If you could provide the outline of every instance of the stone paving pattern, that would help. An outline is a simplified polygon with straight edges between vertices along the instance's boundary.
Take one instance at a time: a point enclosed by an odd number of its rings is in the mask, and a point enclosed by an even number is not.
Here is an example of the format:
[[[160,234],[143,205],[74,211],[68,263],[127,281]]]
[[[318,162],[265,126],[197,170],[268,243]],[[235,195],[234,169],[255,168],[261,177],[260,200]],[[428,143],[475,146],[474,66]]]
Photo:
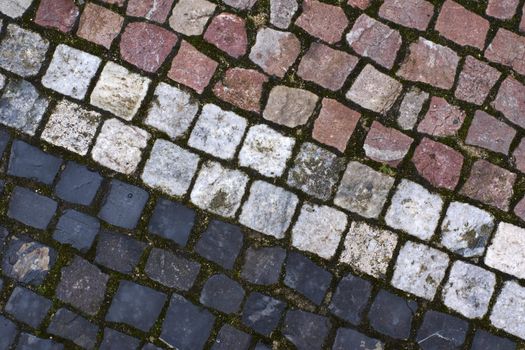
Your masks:
[[[0,0],[0,350],[7,349],[375,349],[449,349],[498,350],[525,349],[525,26],[525,0],[339,0]]]

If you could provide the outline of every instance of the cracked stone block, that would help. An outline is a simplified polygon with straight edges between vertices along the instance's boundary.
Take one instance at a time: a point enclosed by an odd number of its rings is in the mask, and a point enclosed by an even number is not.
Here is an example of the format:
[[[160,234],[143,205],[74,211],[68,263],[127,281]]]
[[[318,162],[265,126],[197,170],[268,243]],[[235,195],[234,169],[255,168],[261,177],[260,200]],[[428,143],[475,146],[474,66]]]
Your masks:
[[[68,202],[89,206],[93,201],[99,189],[103,179],[99,173],[90,169],[85,166],[69,160],[66,165],[60,176],[59,180],[56,185],[54,193],[60,198]]]
[[[185,35],[192,36],[196,36],[200,35],[204,32],[204,28],[208,21],[215,11],[216,5],[211,2],[204,0],[182,0],[177,2],[173,10],[172,15],[169,20],[170,27],[174,30]]]
[[[200,208],[225,217],[233,217],[240,206],[248,179],[247,175],[240,171],[227,168],[216,162],[206,161],[201,168],[192,190],[190,197],[193,204]]]
[[[333,295],[329,308],[330,312],[340,318],[354,325],[359,325],[363,320],[365,310],[372,292],[372,284],[368,281],[354,275],[348,274],[341,279]]]
[[[504,20],[510,19],[515,15],[519,2],[518,0],[489,0],[486,10],[486,14],[489,16]]]
[[[260,113],[262,95],[264,84],[268,82],[268,77],[256,70],[240,68],[237,67],[228,69],[221,80],[217,82],[213,88],[213,91],[216,96],[222,100],[242,109],[256,113]]]
[[[361,347],[365,349],[383,349],[384,345],[381,341],[367,336],[353,329],[349,328],[339,328],[337,331],[333,346],[332,347],[333,350],[344,350],[349,348],[353,349],[353,348],[357,349]],[[348,0],[351,1],[356,1],[354,0]]]
[[[34,32],[22,28],[14,24],[9,24],[5,35],[0,44],[0,67],[23,77],[29,77],[38,74],[46,57],[46,54],[49,47],[49,41],[45,39],[40,35]]]
[[[113,350],[116,346],[121,347],[127,349],[138,349],[141,341],[139,339],[132,337],[128,335],[115,330],[108,328],[104,328],[104,336],[100,345],[99,350]]]
[[[13,343],[18,333],[16,325],[10,320],[0,315],[0,349],[9,349]],[[23,346],[24,337],[25,333],[20,336],[19,343],[19,347]],[[31,350],[28,347],[27,350]]]
[[[485,259],[485,264],[501,271],[520,278],[525,278],[525,229],[519,227],[505,222],[500,222],[495,233],[490,246],[488,247]]]
[[[64,345],[49,339],[43,339],[27,333],[21,333],[18,341],[17,350],[30,350],[34,349],[51,350],[64,350]]]
[[[51,221],[56,211],[58,205],[57,202],[45,196],[40,195],[29,189],[21,187],[15,187],[11,195],[7,216],[24,224],[31,227],[42,230],[46,229]]]
[[[158,248],[153,248],[148,258],[145,268],[145,272],[149,278],[169,288],[174,288],[178,290],[187,291],[192,287],[200,271],[201,265],[198,263],[180,256]]]
[[[513,78],[509,76],[502,83],[498,91],[498,93],[491,105],[498,111],[502,113],[509,121],[521,127],[525,127],[525,118],[522,113],[523,109],[525,106],[525,86]]]
[[[246,53],[248,44],[247,34],[244,19],[234,14],[224,12],[214,17],[208,26],[203,37],[205,41],[215,46],[220,50],[232,57],[238,59]]]
[[[419,124],[417,130],[419,132],[441,137],[452,136],[456,136],[466,117],[465,112],[457,106],[449,104],[444,98],[432,96],[429,108],[423,119]]]
[[[420,113],[429,97],[428,93],[417,88],[411,88],[406,94],[403,99],[400,106],[398,113],[397,119],[397,123],[400,128],[404,130],[412,130],[417,122]]]
[[[468,318],[482,318],[488,310],[490,300],[493,293],[496,281],[496,277],[493,273],[474,265],[468,264],[461,261],[456,261],[451,269],[448,280],[443,289],[443,301],[446,306],[458,312]]]
[[[73,209],[66,209],[56,225],[56,228],[53,234],[53,239],[63,244],[69,245],[84,253],[90,249],[99,231],[100,227],[99,221],[95,218]]]
[[[422,244],[412,242],[408,241],[401,249],[398,255],[391,283],[394,287],[428,300],[432,300],[444,276],[449,263],[449,259],[447,255],[440,251]]]
[[[33,328],[39,328],[50,309],[53,303],[48,299],[37,294],[28,289],[21,287],[15,287],[5,305],[4,311],[13,317],[18,321],[26,324]]]
[[[47,69],[46,73],[42,79],[42,84],[46,87],[60,93],[80,100],[84,98],[91,82],[95,75],[101,62],[101,59],[93,55],[76,49],[66,45],[59,44],[54,52],[52,60]]]
[[[79,14],[79,10],[74,1],[72,0],[44,0],[41,1],[37,10],[34,22],[41,26],[56,29],[66,33],[71,31]]]
[[[334,199],[334,204],[368,218],[377,218],[381,212],[386,201],[388,194],[394,183],[394,178],[380,173],[361,163],[352,161],[348,164]]]
[[[242,248],[243,240],[243,234],[238,226],[216,220],[212,220],[206,230],[201,236],[195,247],[195,251],[201,256],[211,261],[212,261],[226,269],[231,270]]]
[[[478,160],[473,165],[468,179],[461,189],[460,194],[464,195],[472,199],[480,201],[485,204],[495,207],[501,210],[508,211],[511,198],[513,194],[513,187],[517,177],[516,174],[493,164],[485,160]]]
[[[216,317],[204,308],[194,305],[190,301],[179,295],[173,294],[161,331],[160,340],[174,347],[181,349],[202,349],[204,346],[212,330]]]
[[[287,29],[290,25],[294,16],[298,9],[298,5],[297,0],[270,0],[270,23],[276,27],[282,29]]]
[[[458,55],[451,49],[420,37],[417,42],[411,43],[409,49],[409,53],[396,74],[400,77],[407,80],[412,81],[425,83],[441,89],[449,89],[453,86],[459,59]]]
[[[99,310],[104,300],[107,284],[110,276],[102,272],[95,266],[91,264],[87,261],[79,257],[75,256],[74,260],[67,266],[61,269],[61,278],[56,290],[56,295],[59,300],[74,307],[79,310],[90,315],[95,315]]]
[[[412,138],[394,128],[387,127],[374,120],[364,142],[363,148],[367,157],[373,160],[387,164],[392,167],[396,167],[403,161],[413,142]]]
[[[375,227],[363,222],[358,222],[354,221],[351,225],[346,237],[344,244],[344,249],[339,260],[341,262],[348,264],[357,270],[377,278],[385,278],[386,274],[388,268],[398,241],[398,236],[393,232]]]
[[[472,344],[472,350],[489,350],[493,349],[504,350],[516,350],[516,343],[515,343],[509,339],[504,338],[494,335],[483,330],[481,329],[476,331]]]
[[[216,350],[230,350],[228,349],[249,350],[252,338],[251,335],[241,331],[227,324],[224,324],[219,331],[211,349]]]
[[[78,30],[76,34],[80,37],[84,39],[109,49],[111,46],[114,40],[120,33],[124,20],[124,18],[118,14],[102,6],[91,3],[87,3],[80,18]]]
[[[325,41],[330,44],[333,44],[341,40],[342,35],[349,23],[347,18],[343,10],[340,6],[331,5],[315,0],[305,0],[302,5],[302,12],[298,19],[294,23],[311,35]]]
[[[200,303],[204,305],[220,311],[227,314],[237,313],[240,309],[241,304],[244,298],[244,291],[240,284],[223,274],[217,274],[210,277],[203,286],[200,297]]]
[[[329,287],[333,277],[331,273],[316,264],[308,258],[301,254],[290,252],[287,259],[285,270],[284,284],[298,293],[302,295],[312,302],[317,305],[321,304]]]
[[[188,145],[217,157],[224,159],[229,159],[233,158],[237,147],[240,143],[247,126],[247,121],[235,113],[230,111],[226,111],[213,104],[206,104],[203,108],[201,113],[193,129],[188,141]]]
[[[252,47],[249,56],[250,60],[262,68],[263,71],[270,75],[274,75],[280,78],[284,77],[290,67],[296,60],[300,53],[301,49],[300,41],[293,33],[276,30],[271,28],[264,27],[258,30],[255,43]]]
[[[96,252],[95,263],[99,264],[113,270],[126,274],[131,274],[137,265],[146,247],[145,243],[136,240],[126,235],[104,231],[99,236]],[[119,257],[119,259],[115,259],[115,257]]]
[[[9,79],[9,80],[0,99],[0,123],[6,126],[14,128],[26,134],[33,136],[37,129],[49,103],[48,99],[44,96],[30,83],[24,80]]]
[[[270,285],[278,283],[284,261],[286,257],[286,250],[277,246],[275,247],[259,247],[261,248],[249,247],[246,252],[244,263],[241,273],[241,277],[251,283],[262,285]]]
[[[360,73],[346,94],[346,98],[366,109],[383,114],[389,111],[401,93],[402,89],[402,84],[395,79],[377,70],[369,63]]]
[[[380,65],[388,69],[392,68],[402,43],[402,38],[398,31],[393,29],[386,25],[362,13],[355,22],[351,30],[346,36],[346,40],[355,52],[361,56],[368,57]]]
[[[0,12],[5,15],[12,18],[17,18],[22,16],[32,4],[34,0],[6,0],[0,2]]]
[[[248,198],[244,204],[239,219],[240,223],[252,229],[279,239],[284,238],[285,233],[289,226],[297,205],[299,201],[296,195],[279,187],[263,181],[255,181],[250,188],[250,193]]]
[[[514,281],[506,281],[493,307],[490,319],[492,325],[520,338],[525,338],[525,321],[523,313],[521,311],[525,306],[525,289],[516,282]]]
[[[147,146],[147,142],[150,137],[149,133],[133,125],[127,125],[115,118],[105,121],[94,145],[91,153],[93,160],[106,167],[112,170],[126,174],[130,174],[135,171],[141,159],[143,149]]]
[[[331,259],[335,253],[347,224],[347,216],[342,212],[327,206],[320,206],[307,202],[302,206],[300,214],[292,230],[292,245],[300,250],[311,252],[320,256],[326,259]]]
[[[127,5],[126,12],[127,16],[141,17],[161,24],[165,22],[168,16],[173,4],[174,0],[160,0],[162,1],[154,0],[130,0]]]
[[[101,115],[97,112],[87,110],[75,103],[63,100],[58,103],[50,117],[41,136],[42,139],[56,146],[62,147],[68,150],[81,155],[86,155],[94,137],[101,119]]]
[[[270,92],[266,106],[263,113],[264,119],[292,128],[306,124],[313,113],[319,97],[311,92],[306,90],[279,85],[272,88]]]
[[[282,328],[282,335],[295,345],[298,350],[318,350],[322,349],[324,343],[327,338],[332,326],[328,318],[323,316],[300,310],[292,310],[287,311]]]
[[[300,150],[294,161],[293,166],[289,172],[287,183],[292,187],[296,188],[312,196],[325,201],[331,198],[336,185],[340,178],[340,174],[344,168],[344,163],[343,159],[328,151],[312,143],[307,142],[302,145]]]
[[[491,89],[496,83],[501,75],[499,71],[486,63],[482,62],[471,56],[467,56],[461,72],[459,78],[455,93],[455,97],[461,100],[479,105],[483,104]]]
[[[148,332],[154,324],[159,316],[162,309],[167,299],[166,295],[153,289],[128,281],[121,281],[118,289],[113,299],[106,315],[105,320],[111,322],[124,323],[143,331]]]
[[[438,223],[443,204],[442,198],[437,194],[430,192],[419,184],[406,180],[402,180],[398,186],[396,192],[392,198],[390,206],[385,217],[386,224],[393,228],[403,230],[409,234],[424,240],[429,240],[433,235]]]
[[[414,301],[404,299],[385,290],[381,290],[376,297],[371,306],[368,316],[372,328],[381,333],[396,339],[408,339],[411,332],[412,320],[418,309],[418,304]]]
[[[286,303],[277,299],[271,297],[267,295],[256,292],[250,294],[245,303],[242,314],[242,322],[259,334],[266,336],[270,336],[272,332],[276,329],[286,306]]]
[[[157,200],[157,201],[151,217],[148,224],[148,231],[153,234],[173,241],[181,246],[185,246],[187,242],[195,223],[195,210],[192,209],[180,203],[161,198]]]
[[[60,308],[54,315],[47,329],[48,333],[58,336],[71,341],[80,347],[86,349],[94,349],[97,341],[97,334],[100,328],[83,317],[64,308]]]
[[[489,213],[466,203],[452,202],[448,209],[445,217],[441,226],[441,244],[453,252],[468,258],[482,255],[484,251],[494,227],[494,217]]]
[[[324,44],[314,42],[302,58],[298,68],[297,75],[305,80],[313,82],[323,87],[332,91],[336,91],[342,88],[347,78],[358,63],[358,58],[343,51],[335,50]]]
[[[99,218],[112,225],[133,230],[137,225],[140,219],[142,212],[149,197],[148,193],[141,188],[113,179],[111,182],[110,188],[104,199],[98,215]]]
[[[419,347],[423,350],[448,349],[461,348],[465,341],[469,326],[467,322],[459,318],[435,311],[430,310],[426,312],[421,326],[417,332],[417,336],[416,340]]]
[[[485,58],[492,62],[504,65],[513,69],[520,74],[525,74],[525,64],[521,58],[525,53],[525,38],[522,36],[500,27],[494,38],[485,51]]]
[[[162,66],[167,57],[175,46],[178,40],[177,35],[171,31],[151,23],[143,22],[131,22],[126,27],[120,38],[119,44],[121,57],[126,61],[139,68],[147,72],[154,73]],[[128,10],[130,8],[128,3]]]
[[[259,124],[250,128],[245,139],[239,154],[239,165],[252,168],[264,176],[273,177],[279,177],[283,174],[287,162],[291,156],[293,148],[295,144],[295,138],[287,137],[264,124]]]
[[[62,162],[60,158],[44,152],[38,148],[20,140],[15,140],[12,144],[7,174],[13,176],[20,177],[50,185],[52,184],[61,166]]]
[[[197,170],[197,166],[199,162],[199,156],[188,151],[170,142],[164,140],[158,139],[153,146],[150,156],[146,163],[141,177],[145,184],[149,186],[160,190],[172,196],[183,196],[187,192],[193,177]]]
[[[405,27],[416,29],[422,31],[426,30],[431,19],[434,14],[434,7],[430,2],[423,0],[385,0],[379,9],[379,15],[380,17]]]
[[[480,110],[477,110],[469,128],[465,143],[487,149],[507,155],[511,144],[516,134],[516,130],[507,124]]]

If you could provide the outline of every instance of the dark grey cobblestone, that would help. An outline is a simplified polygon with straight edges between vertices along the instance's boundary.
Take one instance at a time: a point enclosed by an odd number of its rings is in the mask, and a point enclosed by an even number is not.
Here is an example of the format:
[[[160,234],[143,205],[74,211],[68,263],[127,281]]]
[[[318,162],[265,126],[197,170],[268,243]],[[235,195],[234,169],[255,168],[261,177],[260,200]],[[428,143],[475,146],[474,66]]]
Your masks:
[[[26,324],[34,328],[39,328],[51,307],[51,301],[35,293],[28,289],[21,287],[16,287],[11,294],[5,307],[5,311],[17,320]]]
[[[98,216],[103,220],[113,225],[129,229],[134,229],[139,221],[142,212],[149,196],[147,192],[140,188],[114,179],[111,183],[111,187],[105,199]]]
[[[195,211],[179,203],[165,199],[159,199],[157,202],[151,218],[149,222],[148,231],[154,234],[173,241],[181,246],[185,246],[188,240],[195,221]]]
[[[43,230],[47,228],[57,209],[57,202],[49,198],[36,193],[28,188],[18,187],[13,192],[10,201],[8,213],[9,217],[29,226]]]
[[[433,311],[429,311],[425,314],[423,322],[417,333],[417,337],[416,339],[421,349],[426,350],[438,350],[446,348],[459,348],[464,344],[466,335],[468,328],[468,323],[458,318],[439,312]]]
[[[71,209],[66,211],[59,219],[53,234],[53,239],[63,244],[68,244],[84,253],[90,249],[100,229],[100,223],[96,218],[75,210]]]
[[[382,349],[384,345],[381,341],[367,336],[355,330],[348,328],[338,328],[336,336],[332,349],[333,350],[360,349]]]
[[[376,330],[393,338],[402,339],[407,339],[410,335],[412,324],[413,315],[416,313],[418,307],[416,302],[406,300],[387,291],[381,290],[375,299],[368,314],[368,318],[371,326]]]
[[[52,183],[59,170],[62,160],[59,158],[48,154],[35,147],[24,142],[15,140],[11,148],[11,154],[9,160],[9,164],[7,172],[8,175],[16,176],[26,178],[49,185]]]
[[[65,308],[61,308],[54,315],[47,329],[47,332],[71,341],[82,348],[87,349],[94,349],[96,344],[98,331],[99,331],[98,327],[83,317]]]
[[[16,349],[17,350],[60,350],[64,349],[64,345],[48,339],[43,339],[27,333],[21,333]]]
[[[92,202],[102,182],[102,177],[97,172],[89,170],[88,168],[75,162],[69,161],[60,176],[60,178],[55,188],[55,194],[60,198],[68,202],[84,205],[90,205]]]
[[[104,333],[104,337],[99,349],[110,350],[130,349],[130,350],[139,348],[140,341],[137,339],[128,335],[115,330],[109,328],[105,328]]]
[[[235,313],[240,310],[240,306],[244,298],[244,291],[240,284],[222,274],[218,274],[210,277],[206,282],[203,287],[200,298],[200,302],[205,305],[228,314]]]
[[[250,347],[251,340],[251,336],[231,326],[226,324],[221,328],[213,345],[211,349],[216,350],[227,350],[231,349],[246,350]]]
[[[255,292],[248,296],[243,309],[242,320],[245,325],[251,328],[258,333],[263,335],[268,336],[276,329],[282,314],[286,306],[286,303],[267,295]]]
[[[300,350],[310,350],[322,349],[325,341],[331,328],[331,324],[328,318],[308,312],[297,310],[289,310],[284,321],[283,334],[288,339]]]
[[[483,330],[478,330],[475,334],[472,345],[471,350],[516,350],[516,344],[508,339],[496,336],[487,332]]]
[[[265,247],[257,248],[249,247],[246,253],[245,259],[241,274],[244,279],[254,284],[267,285],[278,283],[284,261],[286,257],[286,252],[283,248],[277,247]]]
[[[233,266],[242,246],[243,240],[243,235],[239,227],[221,221],[213,220],[209,225],[206,231],[201,236],[194,250],[200,255],[207,259],[216,263],[227,269],[231,269]]]
[[[126,235],[107,231],[103,231],[99,236],[96,252],[95,262],[113,270],[126,274],[130,274],[137,265],[146,247],[146,243],[133,239]]]
[[[343,277],[339,283],[332,298],[329,308],[333,314],[355,325],[359,325],[362,321],[364,316],[364,311],[367,306],[372,290],[372,284],[368,281],[350,274]]]
[[[11,345],[14,341],[17,334],[17,328],[15,324],[7,318],[0,316],[0,349],[5,350],[9,349]]]
[[[145,271],[149,278],[162,284],[170,288],[174,288],[179,290],[186,291],[192,287],[199,273],[201,266],[199,263],[161,249],[153,248],[150,253],[145,269]]]

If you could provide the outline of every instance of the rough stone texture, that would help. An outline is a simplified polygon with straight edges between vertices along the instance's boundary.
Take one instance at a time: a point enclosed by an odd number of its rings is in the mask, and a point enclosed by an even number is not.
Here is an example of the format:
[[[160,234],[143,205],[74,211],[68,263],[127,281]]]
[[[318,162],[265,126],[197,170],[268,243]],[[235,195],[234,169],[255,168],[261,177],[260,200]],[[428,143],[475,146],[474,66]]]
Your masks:
[[[458,55],[451,49],[420,37],[417,42],[411,44],[409,50],[409,54],[404,61],[397,73],[398,76],[404,79],[412,81],[425,83],[441,89],[451,89],[454,83],[456,71],[458,65],[459,59]]]
[[[180,203],[165,199],[160,198],[156,204],[148,224],[148,231],[153,234],[165,238],[174,242],[181,246],[185,246],[193,229],[195,220],[195,211]]]
[[[425,313],[423,321],[417,333],[416,340],[422,350],[445,349],[460,349],[465,342],[467,333],[469,329],[469,324],[465,320],[439,312],[430,310]],[[441,336],[436,336],[437,333]]]
[[[142,212],[150,195],[143,189],[139,187],[113,179],[110,184],[109,190],[104,197],[102,201],[102,205],[98,214],[99,218],[112,225],[128,229],[134,229],[137,225],[141,217]]]
[[[311,252],[320,256],[326,259],[331,259],[335,253],[347,224],[347,218],[345,214],[340,211],[327,206],[320,206],[310,203],[306,203],[302,206],[300,214],[292,230],[292,245],[301,250]]]
[[[244,297],[244,291],[240,284],[223,274],[217,274],[212,276],[207,280],[202,289],[199,301],[204,305],[220,311],[227,314],[237,313],[239,310]]]
[[[7,212],[7,216],[28,226],[41,230],[46,230],[56,211],[57,207],[57,202],[45,196],[36,193],[32,190],[22,187],[16,187],[13,191],[9,203],[9,207]]]
[[[125,124],[115,118],[105,121],[99,134],[92,150],[92,159],[106,167],[118,172],[129,174],[133,173],[136,169],[141,159],[142,151],[147,145],[150,135],[149,133],[137,127]]]
[[[324,98],[322,101],[322,106],[319,115],[315,121],[312,133],[312,137],[318,141],[327,145],[337,148],[339,151],[344,152],[348,142],[358,124],[361,114],[349,108],[335,100],[328,98]]]
[[[413,141],[412,138],[393,128],[389,128],[384,126],[378,122],[374,120],[364,142],[363,148],[367,157],[379,162],[385,163],[396,168],[401,163],[408,152]]]
[[[4,312],[12,316],[18,321],[26,324],[33,328],[40,328],[42,322],[47,315],[52,304],[51,301],[35,293],[28,289],[21,287],[15,287],[4,307]]]
[[[221,13],[213,18],[204,35],[204,39],[229,55],[234,58],[239,58],[245,54],[247,50],[247,34],[244,19],[234,14],[226,13]]]
[[[485,44],[485,40],[489,27],[489,21],[478,15],[466,9],[459,4],[451,0],[447,0],[442,6],[436,23],[435,28],[442,36],[462,46],[471,46],[482,50]]]
[[[425,0],[385,0],[379,10],[379,16],[395,23],[409,28],[413,28],[421,31],[425,31],[434,13],[434,6],[429,2]]]
[[[252,48],[249,56],[250,60],[262,68],[264,72],[270,75],[274,75],[280,78],[284,77],[290,67],[296,60],[301,50],[300,40],[292,33],[280,31],[264,27],[257,32],[256,41]]]
[[[348,20],[342,8],[341,7],[320,2],[316,0],[305,0],[302,5],[302,12],[299,18],[295,21],[295,25],[300,27],[311,35],[325,41],[330,44],[340,41],[343,33],[348,25]]]
[[[94,262],[107,268],[125,274],[131,274],[135,269],[146,247],[146,244],[140,241],[135,240],[124,234],[107,232],[107,231],[100,234],[96,250],[96,254]],[[114,259],[117,255],[120,259]]]
[[[363,320],[364,312],[367,307],[372,290],[372,285],[369,281],[353,275],[351,274],[346,274],[340,281],[331,300],[329,307],[330,312],[340,318],[354,325],[359,325]]]
[[[516,130],[488,114],[478,109],[475,114],[468,131],[465,143],[481,147],[507,155],[511,144],[516,134]]]
[[[484,330],[480,329],[476,331],[472,344],[472,350],[489,350],[493,349],[504,350],[516,350],[516,344],[509,339],[494,335]]]
[[[28,77],[36,75],[40,70],[45,59],[46,54],[49,47],[49,41],[43,38],[39,34],[22,28],[14,24],[8,24],[6,34],[0,45],[0,67],[23,77]]]
[[[174,0],[129,0],[126,10],[126,14],[130,16],[140,17],[156,22],[160,23],[164,23],[166,20],[172,7]]]
[[[467,56],[465,63],[459,77],[458,84],[455,93],[455,97],[461,100],[480,105],[482,105],[490,91],[497,81],[501,74],[498,70],[479,60],[471,56]]]
[[[430,192],[419,184],[406,180],[402,180],[398,187],[396,192],[391,200],[391,204],[386,214],[385,218],[386,224],[393,228],[402,230],[423,240],[428,240],[432,237],[437,226],[443,204],[443,201],[439,195]]]
[[[149,256],[145,269],[146,274],[153,280],[158,282],[167,287],[185,291],[188,291],[193,285],[200,270],[200,264],[164,250],[153,248]]]
[[[276,85],[271,91],[265,108],[262,116],[267,120],[292,128],[306,124],[313,113],[318,100],[318,96],[309,91],[301,89],[288,87],[281,85]]]
[[[264,176],[273,177],[279,177],[283,174],[287,162],[291,157],[293,148],[295,144],[295,139],[287,137],[265,125],[259,124],[250,128],[245,139],[239,154],[239,165],[252,168]]]
[[[223,0],[223,2],[227,5],[235,8],[241,10],[248,10],[252,8],[257,1],[258,0]]]
[[[227,70],[222,80],[216,83],[213,89],[215,95],[222,100],[242,109],[258,113],[260,112],[260,102],[263,90],[263,86],[269,79],[263,74],[255,70],[239,68],[232,68]]]
[[[245,174],[237,170],[226,168],[215,162],[207,161],[202,167],[195,182],[191,195],[191,200],[196,206],[222,216],[229,217],[233,217],[240,205],[248,178]]]
[[[78,211],[68,208],[60,218],[56,226],[56,228],[53,234],[53,239],[59,242],[73,247],[84,253],[90,249],[100,229],[100,222],[95,218]]]
[[[519,171],[524,172],[525,172],[525,139],[522,139],[519,144],[515,149],[512,155],[513,160],[516,167]]]
[[[280,247],[263,247],[259,248],[249,247],[246,251],[244,264],[241,273],[241,277],[251,283],[262,285],[271,285],[276,284],[279,280],[283,264],[286,257],[286,250]]]
[[[196,173],[199,160],[198,156],[168,141],[157,139],[154,144],[149,158],[145,165],[141,177],[145,184],[162,191],[172,196],[183,196],[187,192],[194,174]]]
[[[281,188],[262,181],[255,181],[250,188],[250,193],[248,198],[244,204],[239,219],[240,223],[252,229],[279,239],[284,238],[284,234],[289,226],[297,205],[299,201],[296,195]]]
[[[386,273],[396,247],[398,239],[397,235],[393,232],[375,227],[363,222],[358,222],[354,221],[351,225],[346,237],[344,244],[344,248],[339,261],[348,264],[357,270],[377,278],[385,278]]]
[[[68,150],[82,155],[86,155],[94,137],[101,118],[100,114],[96,112],[87,110],[75,103],[63,99],[55,108],[49,119],[41,136],[42,139],[56,146],[62,147]]]
[[[278,325],[281,316],[286,306],[286,303],[261,293],[254,292],[247,298],[243,311],[243,323],[253,329],[258,333],[263,335],[268,336],[273,332]]]
[[[328,318],[323,316],[300,310],[290,309],[292,310],[287,311],[282,332],[285,337],[300,350],[321,350],[331,328],[331,324]]]
[[[177,2],[173,10],[172,15],[169,20],[170,27],[176,31],[185,35],[192,36],[201,35],[203,32],[206,24],[215,11],[216,5],[206,0],[182,0]]]
[[[412,323],[414,315],[418,310],[418,304],[414,301],[405,299],[389,292],[385,290],[380,290],[371,306],[368,316],[371,327],[377,331],[390,337],[398,339],[408,339],[411,333]]]
[[[144,123],[157,129],[167,134],[171,139],[175,139],[181,137],[187,132],[197,113],[199,108],[197,101],[188,93],[176,87],[171,86],[165,83],[160,83],[157,87],[154,94],[154,98],[149,108],[147,116]]]
[[[428,300],[433,299],[437,289],[445,275],[445,272],[448,266],[449,260],[448,256],[444,253],[424,245],[408,241],[401,249],[397,258],[393,277],[391,282],[394,287]]]
[[[56,49],[51,62],[42,80],[42,84],[46,87],[77,99],[83,99],[94,76],[102,60],[95,56],[68,46],[61,44]]]
[[[138,349],[140,342],[140,340],[123,333],[114,330],[109,328],[104,328],[104,336],[100,345],[100,350],[113,350],[116,343],[119,346],[128,349]]]
[[[516,214],[520,219],[525,221],[525,202],[524,198],[525,198],[524,196],[516,205],[513,210],[514,214]]]
[[[78,8],[73,0],[42,0],[39,5],[34,22],[44,27],[57,29],[63,32],[70,32],[72,29],[79,14]]]
[[[100,328],[83,317],[64,308],[60,308],[54,315],[47,329],[47,333],[49,333],[68,340],[85,349],[94,349],[97,341],[97,334]]]
[[[505,222],[500,222],[493,238],[491,245],[488,247],[485,259],[485,264],[489,266],[497,269],[505,273],[521,278],[525,278],[525,229],[519,227]]]
[[[332,349],[335,350],[344,350],[349,347],[358,349],[360,347],[366,349],[383,349],[384,345],[381,341],[377,339],[371,338],[355,330],[350,328],[339,328],[337,331],[335,340]],[[366,3],[371,0],[349,0],[349,2]]]
[[[496,279],[494,274],[477,266],[458,261],[452,266],[449,276],[448,281],[445,285],[443,291],[443,301],[446,306],[458,312],[468,318],[482,318],[488,310],[490,300],[495,287]]]
[[[128,121],[132,120],[139,108],[146,94],[150,81],[148,78],[139,75],[131,72],[125,68],[112,62],[108,62],[105,66],[97,83],[91,95],[90,104],[112,113],[121,118]]]
[[[124,18],[118,14],[103,7],[89,2],[85,6],[79,21],[79,26],[76,34],[80,37],[94,43],[109,49],[113,41],[121,31]]]
[[[489,16],[504,20],[511,19],[515,15],[519,2],[519,0],[489,0],[486,10],[486,14]]]
[[[22,16],[32,4],[33,0],[5,0],[0,2],[0,12],[9,17],[13,18],[17,18]]]
[[[500,28],[492,41],[485,51],[485,57],[490,61],[510,67],[520,74],[525,74],[525,62],[522,58],[525,54],[525,37],[519,35],[502,28]]]
[[[491,313],[490,318],[492,325],[518,337],[525,338],[525,319],[522,311],[525,307],[525,288],[520,286],[516,281],[506,281],[494,306]]]
[[[525,117],[522,112],[525,107],[525,86],[523,85],[513,78],[509,76],[503,82],[500,87],[497,95],[494,101],[492,102],[492,106],[499,111],[511,122],[525,129]]]
[[[368,64],[360,73],[349,90],[346,94],[346,98],[359,105],[364,108],[383,114],[387,112],[393,105],[400,94],[402,89],[402,84],[396,80],[374,68],[372,65]]]
[[[241,231],[239,226],[216,220],[212,220],[200,238],[195,247],[195,251],[201,256],[221,266],[226,269],[231,270],[234,266],[236,259],[239,254],[243,244],[243,234]]]
[[[368,218],[377,218],[381,212],[391,188],[394,183],[394,178],[378,172],[367,166],[355,161],[351,161],[348,165],[342,179],[335,197],[334,204]]]
[[[12,143],[9,164],[7,170],[7,175],[20,177],[50,185],[52,184],[61,166],[62,162],[60,158],[46,153],[42,151],[38,148],[20,140],[16,140]],[[31,215],[28,212],[28,217]]]
[[[466,117],[465,112],[458,107],[450,104],[444,98],[433,96],[430,102],[429,108],[423,119],[419,124],[417,130],[419,132],[429,134],[433,136],[439,136],[443,137],[456,135],[463,124]]]
[[[399,32],[376,20],[363,13],[355,22],[351,30],[346,36],[346,40],[356,53],[362,56],[371,58],[373,61],[386,68],[391,69],[397,56],[397,53],[401,46],[402,40]]]
[[[224,110],[213,104],[206,104],[203,108],[201,113],[193,129],[188,141],[188,145],[217,157],[224,159],[232,159],[239,144],[245,132],[247,125],[247,121],[243,118],[233,112]]]
[[[349,5],[355,8],[357,8],[363,10],[367,9],[370,5],[372,0],[348,0],[347,3]]]
[[[445,217],[441,226],[441,244],[453,252],[468,258],[473,257],[481,256],[484,251],[494,227],[494,217],[489,213],[466,203],[452,202],[448,209]]]
[[[55,194],[60,198],[68,202],[89,206],[92,202],[100,187],[103,178],[96,172],[86,167],[74,162],[68,162],[65,168],[62,172],[59,180],[55,188]]]
[[[516,174],[495,165],[485,160],[478,160],[473,165],[468,179],[461,189],[460,193],[472,199],[480,201],[488,205],[493,206],[501,210],[508,211],[510,200],[513,194],[513,186],[517,177]]]
[[[278,28],[283,29],[287,29],[291,23],[293,17],[298,9],[298,5],[297,0],[270,0],[270,23]]]
[[[217,350],[227,350],[231,349],[248,350],[250,347],[252,336],[251,335],[239,330],[238,329],[227,324],[221,327],[213,345],[212,349]],[[242,1],[240,0],[232,0],[235,1]]]
[[[314,42],[301,60],[297,73],[302,79],[311,81],[329,90],[336,91],[342,88],[348,76],[357,64],[358,58],[343,51],[335,50],[323,44]]]
[[[398,126],[405,130],[412,130],[415,124],[417,123],[419,115],[424,105],[429,97],[428,93],[417,88],[411,88],[404,97],[402,101],[398,112],[397,121]]]

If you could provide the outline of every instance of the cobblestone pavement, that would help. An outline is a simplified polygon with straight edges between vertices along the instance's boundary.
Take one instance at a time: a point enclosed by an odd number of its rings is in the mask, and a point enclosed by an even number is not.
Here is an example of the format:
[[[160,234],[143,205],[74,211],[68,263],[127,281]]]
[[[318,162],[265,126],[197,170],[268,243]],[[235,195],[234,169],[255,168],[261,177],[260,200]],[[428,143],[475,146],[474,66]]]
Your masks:
[[[525,14],[525,0],[101,0],[0,0],[0,350],[7,349],[300,349],[416,349],[431,350],[454,349],[496,350],[525,349]]]

